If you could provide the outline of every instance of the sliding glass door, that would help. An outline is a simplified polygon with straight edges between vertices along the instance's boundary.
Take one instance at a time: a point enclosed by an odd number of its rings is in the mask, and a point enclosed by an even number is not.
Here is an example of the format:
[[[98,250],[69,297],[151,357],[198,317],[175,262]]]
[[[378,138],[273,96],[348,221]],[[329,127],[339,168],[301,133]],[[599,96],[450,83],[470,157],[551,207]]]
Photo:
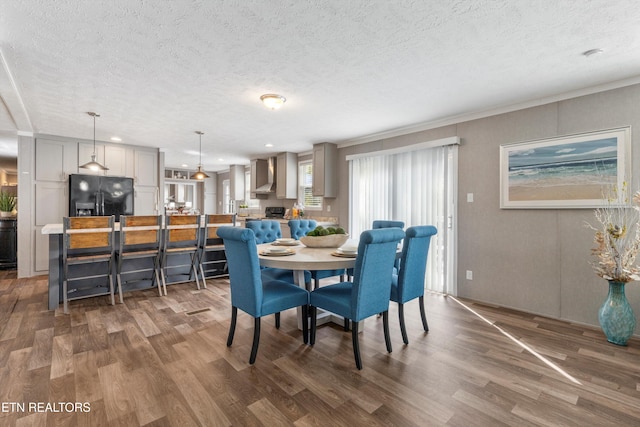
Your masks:
[[[418,225],[435,225],[439,233],[432,239],[427,266],[426,288],[434,291],[455,294],[455,225],[456,215],[457,145],[446,145],[432,148],[420,149],[412,151],[363,155],[348,159],[350,163],[350,218],[349,229],[354,239],[363,231],[371,228],[372,221],[378,219],[400,220],[405,222],[406,227]]]

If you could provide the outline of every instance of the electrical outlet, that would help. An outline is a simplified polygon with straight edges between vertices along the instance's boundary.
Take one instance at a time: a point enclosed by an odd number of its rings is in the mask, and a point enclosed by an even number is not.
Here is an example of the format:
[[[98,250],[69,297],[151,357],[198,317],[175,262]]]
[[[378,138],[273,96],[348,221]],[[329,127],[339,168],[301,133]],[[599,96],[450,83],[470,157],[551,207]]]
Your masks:
[[[474,201],[474,194],[472,193],[467,193],[467,202],[469,203],[473,203]]]
[[[467,270],[466,273],[466,279],[469,280],[473,280],[473,272],[471,270]]]
[[[327,205],[327,212],[331,212],[331,205]]]

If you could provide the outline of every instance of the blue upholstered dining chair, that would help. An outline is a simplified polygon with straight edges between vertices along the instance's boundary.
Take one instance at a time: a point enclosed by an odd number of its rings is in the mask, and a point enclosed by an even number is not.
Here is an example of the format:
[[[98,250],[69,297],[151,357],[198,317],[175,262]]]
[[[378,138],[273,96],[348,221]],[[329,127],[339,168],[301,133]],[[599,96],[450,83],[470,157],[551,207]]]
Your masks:
[[[401,332],[404,344],[408,344],[408,340],[405,326],[403,305],[412,299],[419,298],[419,303],[422,322],[425,332],[429,331],[424,305],[424,287],[426,266],[431,237],[437,233],[437,229],[433,226],[428,225],[411,227],[406,230],[406,234],[403,245],[399,274],[393,274],[390,300],[398,303],[398,312]]]
[[[353,282],[343,282],[319,288],[310,293],[311,319],[311,330],[310,345],[315,344],[316,328],[316,316],[317,308],[322,308],[352,321],[352,339],[355,362],[358,369],[362,369],[362,363],[359,349],[358,334],[358,322],[366,318],[379,313],[383,313],[383,318],[385,341],[388,353],[392,351],[391,342],[389,335],[388,320],[389,295],[391,291],[392,272],[395,259],[397,246],[404,236],[404,232],[397,228],[364,231],[361,235],[355,264]]]
[[[395,227],[398,228],[403,229],[406,224],[402,221],[392,220],[374,220],[372,223],[372,229],[391,228]],[[394,266],[394,273],[398,274],[397,273],[399,267],[400,261],[399,259],[396,259]],[[347,276],[349,281],[353,276],[353,269],[347,269]],[[347,330],[348,326],[345,322],[345,330]]]
[[[309,292],[291,283],[278,280],[263,280],[260,269],[255,236],[254,232],[250,229],[246,229],[224,226],[217,229],[218,236],[223,239],[228,265],[231,294],[232,314],[227,346],[232,346],[237,318],[237,310],[239,309],[254,317],[254,330],[253,343],[249,363],[253,364],[256,358],[259,342],[261,317],[301,306],[303,319],[307,319]],[[308,339],[308,329],[307,322],[303,322],[303,340],[306,345]]]
[[[274,242],[277,239],[282,237],[280,222],[273,220],[262,220],[258,221],[252,221],[246,222],[246,228],[250,229],[254,232],[256,241],[257,244],[261,244]],[[263,267],[262,272],[263,278],[282,280],[292,283],[294,283],[294,276],[291,270],[278,269],[278,268]],[[304,271],[305,283],[311,283],[311,273],[308,271]],[[276,322],[279,322],[277,315],[276,317]]]
[[[317,222],[314,220],[289,220],[288,225],[291,231],[291,237],[297,240],[306,235],[309,231],[314,230],[317,226]],[[323,270],[311,271],[311,277],[314,283],[314,289],[319,288],[319,281],[324,278],[340,276],[340,281],[344,281],[345,269],[338,269],[336,270]]]

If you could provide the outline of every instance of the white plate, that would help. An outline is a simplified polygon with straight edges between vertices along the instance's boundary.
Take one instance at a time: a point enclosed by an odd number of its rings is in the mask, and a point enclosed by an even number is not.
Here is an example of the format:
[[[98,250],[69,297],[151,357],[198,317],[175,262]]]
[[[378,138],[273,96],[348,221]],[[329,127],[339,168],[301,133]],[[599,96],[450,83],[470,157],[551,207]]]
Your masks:
[[[277,241],[275,242],[281,243],[290,244],[294,242],[296,242],[296,240],[292,238],[279,238],[275,240]]]
[[[267,253],[283,253],[289,251],[289,249],[284,247],[277,247],[271,246],[273,247],[266,248],[263,250]]]
[[[344,254],[356,254],[357,252],[357,248],[338,248],[337,247],[336,252]]]

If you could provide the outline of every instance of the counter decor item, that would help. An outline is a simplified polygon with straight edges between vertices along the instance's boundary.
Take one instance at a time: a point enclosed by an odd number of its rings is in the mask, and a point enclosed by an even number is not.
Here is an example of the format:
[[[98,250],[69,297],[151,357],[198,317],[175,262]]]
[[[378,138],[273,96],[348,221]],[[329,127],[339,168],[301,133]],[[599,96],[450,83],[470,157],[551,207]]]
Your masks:
[[[595,209],[596,226],[588,225],[595,233],[594,240],[596,247],[592,249],[592,253],[597,259],[591,263],[596,274],[609,282],[609,290],[607,298],[599,311],[599,322],[609,342],[618,345],[626,345],[628,340],[632,335],[636,325],[636,319],[632,309],[625,296],[625,283],[640,279],[640,269],[635,262],[640,246],[640,191],[634,193],[630,202],[628,186],[624,183],[621,189],[613,188],[612,193],[608,199],[609,205]],[[624,204],[617,204],[616,200],[623,200]]]
[[[347,241],[349,236],[342,227],[329,227],[325,228],[320,225],[313,230],[308,232],[306,236],[301,237],[300,240],[305,246],[313,248],[337,248],[343,245]]]
[[[16,207],[16,203],[17,197],[7,192],[2,191],[4,192],[0,192],[0,217],[13,217],[13,211]]]

